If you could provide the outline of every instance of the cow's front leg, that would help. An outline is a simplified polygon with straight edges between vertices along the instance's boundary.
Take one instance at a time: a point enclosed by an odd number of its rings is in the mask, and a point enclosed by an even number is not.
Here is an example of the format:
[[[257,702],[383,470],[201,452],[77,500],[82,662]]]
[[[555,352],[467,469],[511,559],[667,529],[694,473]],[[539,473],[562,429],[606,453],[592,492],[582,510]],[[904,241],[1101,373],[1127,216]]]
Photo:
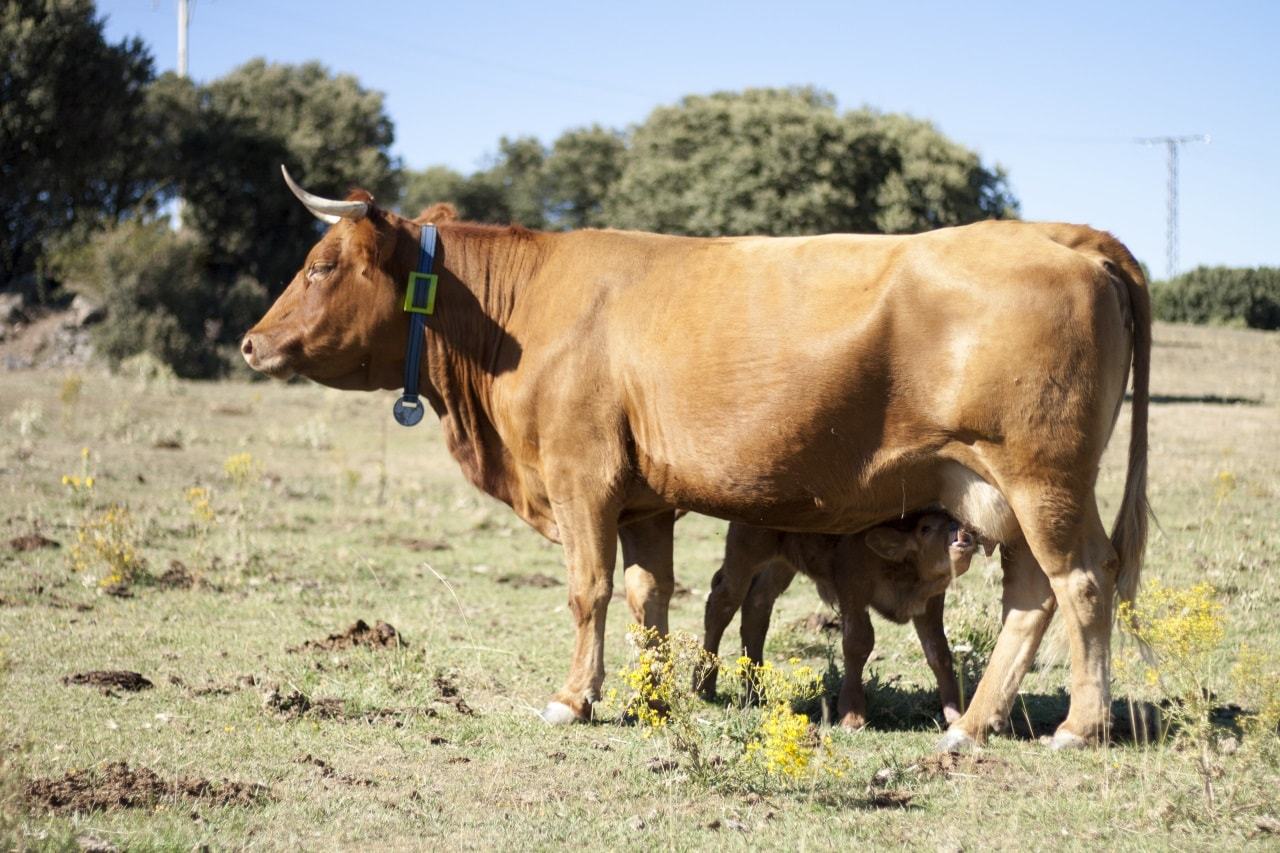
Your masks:
[[[568,602],[575,629],[575,641],[568,679],[541,714],[548,723],[561,724],[589,719],[593,702],[599,698],[604,678],[603,651],[607,608],[612,592],[612,574],[617,552],[618,531],[616,511],[582,499],[555,504],[555,513],[566,555],[569,591]]]
[[[647,628],[653,628],[663,635],[667,634],[669,604],[674,588],[673,563],[673,530],[675,515],[673,511],[666,511],[655,516],[626,525],[618,531],[622,547],[626,596],[635,623]]]

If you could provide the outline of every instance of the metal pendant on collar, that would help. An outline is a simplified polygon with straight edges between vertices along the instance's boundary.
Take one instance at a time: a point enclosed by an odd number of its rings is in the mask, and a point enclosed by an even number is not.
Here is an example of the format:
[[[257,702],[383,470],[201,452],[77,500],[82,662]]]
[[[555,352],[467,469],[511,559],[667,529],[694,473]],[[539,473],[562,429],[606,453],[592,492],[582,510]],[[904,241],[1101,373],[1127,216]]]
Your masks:
[[[393,405],[393,415],[396,421],[403,426],[410,427],[420,422],[424,413],[424,406],[418,395],[418,377],[424,339],[426,316],[434,313],[438,277],[432,271],[437,242],[437,233],[434,225],[424,225],[421,230],[418,269],[410,274],[405,292],[404,309],[410,316],[410,320],[404,374],[404,393]]]

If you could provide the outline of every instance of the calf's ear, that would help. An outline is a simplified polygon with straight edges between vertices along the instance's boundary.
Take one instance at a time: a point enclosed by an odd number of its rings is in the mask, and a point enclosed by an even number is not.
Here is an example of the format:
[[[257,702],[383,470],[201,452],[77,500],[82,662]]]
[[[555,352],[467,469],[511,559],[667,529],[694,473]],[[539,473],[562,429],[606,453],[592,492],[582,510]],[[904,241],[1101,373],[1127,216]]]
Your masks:
[[[885,559],[892,562],[903,562],[915,551],[915,541],[907,534],[885,527],[871,529],[866,535],[866,545],[872,552]]]

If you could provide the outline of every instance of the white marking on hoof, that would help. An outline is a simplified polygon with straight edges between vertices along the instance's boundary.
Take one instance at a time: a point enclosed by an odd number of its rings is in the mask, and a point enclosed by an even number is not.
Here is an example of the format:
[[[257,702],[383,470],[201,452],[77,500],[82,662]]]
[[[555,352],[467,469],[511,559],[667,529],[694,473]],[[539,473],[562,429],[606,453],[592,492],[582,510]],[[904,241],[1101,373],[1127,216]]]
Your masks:
[[[978,747],[974,739],[961,729],[950,728],[935,745],[935,752],[956,753],[964,753],[976,751]]]
[[[578,721],[578,717],[570,707],[561,702],[553,701],[548,703],[544,710],[540,714],[541,718],[550,725],[567,725]]]
[[[1059,728],[1055,733],[1049,744],[1050,748],[1055,751],[1085,749],[1088,744],[1084,739],[1065,729]]]

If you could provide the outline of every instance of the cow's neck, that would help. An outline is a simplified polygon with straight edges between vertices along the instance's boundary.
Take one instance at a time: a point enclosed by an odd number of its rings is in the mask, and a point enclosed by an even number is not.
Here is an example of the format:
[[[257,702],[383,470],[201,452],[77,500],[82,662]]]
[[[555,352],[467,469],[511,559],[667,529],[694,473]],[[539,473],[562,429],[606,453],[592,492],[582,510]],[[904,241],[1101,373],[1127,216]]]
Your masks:
[[[519,345],[508,333],[508,322],[523,286],[536,273],[541,255],[537,235],[524,230],[447,223],[439,228],[440,249],[436,267],[440,282],[435,311],[427,326],[425,395],[442,421],[448,448],[472,484],[519,510],[523,502],[513,470],[511,457],[494,426],[491,404],[494,377],[514,368],[520,357]]]

